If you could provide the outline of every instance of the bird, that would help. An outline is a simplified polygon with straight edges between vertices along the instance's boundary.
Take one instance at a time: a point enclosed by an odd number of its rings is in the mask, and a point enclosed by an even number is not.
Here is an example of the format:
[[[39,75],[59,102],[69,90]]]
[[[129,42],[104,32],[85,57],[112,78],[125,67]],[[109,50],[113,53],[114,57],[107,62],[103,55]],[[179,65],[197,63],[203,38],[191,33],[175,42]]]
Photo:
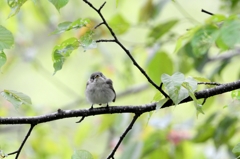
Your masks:
[[[87,81],[85,93],[87,101],[92,104],[90,109],[93,109],[93,105],[96,104],[102,105],[103,104],[107,104],[106,106],[107,108],[109,107],[108,104],[109,102],[115,102],[116,98],[116,94],[114,89],[112,80],[107,78],[100,72],[96,72],[92,73],[89,80]]]

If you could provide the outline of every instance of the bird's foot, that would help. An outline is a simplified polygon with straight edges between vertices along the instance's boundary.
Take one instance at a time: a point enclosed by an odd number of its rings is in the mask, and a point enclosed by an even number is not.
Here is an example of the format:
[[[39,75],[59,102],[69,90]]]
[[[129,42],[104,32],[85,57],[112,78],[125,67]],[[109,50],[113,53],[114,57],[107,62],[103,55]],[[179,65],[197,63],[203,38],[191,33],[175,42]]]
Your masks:
[[[93,108],[93,104],[90,109],[88,110],[92,110]]]

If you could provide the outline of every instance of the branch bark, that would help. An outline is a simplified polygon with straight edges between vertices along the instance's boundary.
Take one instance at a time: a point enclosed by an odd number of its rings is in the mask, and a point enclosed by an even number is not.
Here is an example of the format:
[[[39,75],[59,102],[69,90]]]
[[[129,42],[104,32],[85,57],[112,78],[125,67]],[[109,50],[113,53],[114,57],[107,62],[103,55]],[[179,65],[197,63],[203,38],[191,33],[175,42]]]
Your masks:
[[[62,110],[52,113],[44,115],[37,116],[31,117],[0,117],[0,125],[15,124],[38,124],[52,121],[66,118],[79,117],[86,116],[84,117],[91,116],[107,114],[128,113],[144,113],[148,112],[153,111],[156,109],[156,102],[152,103],[147,103],[149,104],[130,106],[131,105],[123,106],[111,106],[108,108],[104,107],[94,108],[90,110],[89,109],[69,110]],[[240,88],[240,80],[237,81],[220,85],[213,88],[206,89],[196,92],[195,95],[197,99],[209,98],[210,97],[235,90]],[[164,108],[169,107],[174,105],[172,101],[172,100],[169,99],[160,109]],[[183,100],[180,104],[192,101],[192,97],[187,97],[187,98]]]

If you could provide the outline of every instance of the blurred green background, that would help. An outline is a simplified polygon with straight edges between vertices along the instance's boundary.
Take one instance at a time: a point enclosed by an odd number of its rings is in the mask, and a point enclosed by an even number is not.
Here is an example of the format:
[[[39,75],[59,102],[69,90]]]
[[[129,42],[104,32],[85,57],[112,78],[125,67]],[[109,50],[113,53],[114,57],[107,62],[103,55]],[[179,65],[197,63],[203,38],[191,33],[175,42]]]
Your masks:
[[[49,35],[56,29],[58,24],[65,21],[73,21],[79,18],[88,18],[92,21],[88,28],[92,28],[101,22],[97,13],[82,1],[71,1],[59,11],[47,0],[37,2],[27,1],[21,8],[18,14],[8,19],[10,9],[5,0],[0,2],[0,24],[12,32],[16,43],[13,48],[5,51],[8,61],[1,69],[0,80],[0,91],[5,89],[19,91],[31,97],[33,106],[24,106],[17,109],[0,96],[0,117],[35,116],[55,112],[59,108],[64,109],[81,109],[90,108],[90,104],[86,102],[84,93],[87,80],[92,72],[100,71],[113,80],[115,90],[117,94],[117,102],[109,104],[119,106],[140,105],[151,103],[157,91],[150,85],[140,71],[135,67],[122,49],[116,43],[98,43],[98,48],[84,51],[81,47],[74,51],[64,64],[62,69],[53,76],[54,69],[51,54],[54,46],[71,37],[79,37],[85,33],[86,29],[73,30],[57,35]],[[201,12],[201,9],[220,14],[229,15],[238,12],[237,7],[239,3],[233,0],[229,1],[219,0],[197,0],[193,1],[185,0],[172,1],[162,0],[133,0],[129,1],[121,0],[117,1],[108,1],[102,10],[103,15],[110,24],[119,39],[131,53],[135,59],[146,71],[156,83],[160,84],[160,75],[164,73],[171,74],[177,71],[183,72],[186,76],[203,77],[219,83],[230,82],[239,79],[239,57],[235,56],[233,59],[205,61],[201,58],[206,55],[210,57],[216,57],[220,56],[218,48],[212,47],[200,58],[193,58],[188,54],[174,53],[177,40],[180,36],[186,33],[188,29],[203,25],[210,16]],[[208,159],[212,158],[225,159],[237,157],[230,151],[239,141],[239,101],[231,98],[231,92],[208,99],[203,108],[205,115],[199,115],[197,119],[193,103],[182,104],[177,106],[142,115],[119,147],[115,157],[121,159],[156,159],[160,158],[169,159]],[[48,159],[71,158],[73,151],[81,149],[89,151],[96,158],[106,158],[116,144],[120,136],[124,131],[132,119],[132,114],[118,114],[114,115],[103,115],[88,117],[80,124],[76,124],[77,118],[65,119],[42,124],[36,126],[24,147],[19,158],[24,159]],[[0,149],[7,153],[17,150],[28,129],[28,125],[0,125]],[[101,26],[95,32],[94,39],[113,39],[105,27]],[[99,0],[92,0],[91,3],[98,8],[105,1]],[[9,159],[16,158],[9,155]],[[207,87],[201,86],[199,90]],[[131,90],[129,94],[125,92]]]

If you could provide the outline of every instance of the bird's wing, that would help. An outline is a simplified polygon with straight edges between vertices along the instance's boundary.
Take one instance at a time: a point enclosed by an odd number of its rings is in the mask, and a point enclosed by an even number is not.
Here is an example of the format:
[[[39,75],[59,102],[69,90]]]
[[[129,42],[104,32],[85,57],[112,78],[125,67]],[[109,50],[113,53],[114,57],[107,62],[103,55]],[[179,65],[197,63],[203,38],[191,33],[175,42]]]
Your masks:
[[[87,80],[86,87],[87,89],[87,85],[88,86],[90,82],[88,81]]]
[[[113,87],[113,83],[111,79],[107,79],[106,82],[109,86],[109,88],[113,91],[115,96],[114,97],[113,102],[115,102],[116,98],[116,94],[114,88]]]

